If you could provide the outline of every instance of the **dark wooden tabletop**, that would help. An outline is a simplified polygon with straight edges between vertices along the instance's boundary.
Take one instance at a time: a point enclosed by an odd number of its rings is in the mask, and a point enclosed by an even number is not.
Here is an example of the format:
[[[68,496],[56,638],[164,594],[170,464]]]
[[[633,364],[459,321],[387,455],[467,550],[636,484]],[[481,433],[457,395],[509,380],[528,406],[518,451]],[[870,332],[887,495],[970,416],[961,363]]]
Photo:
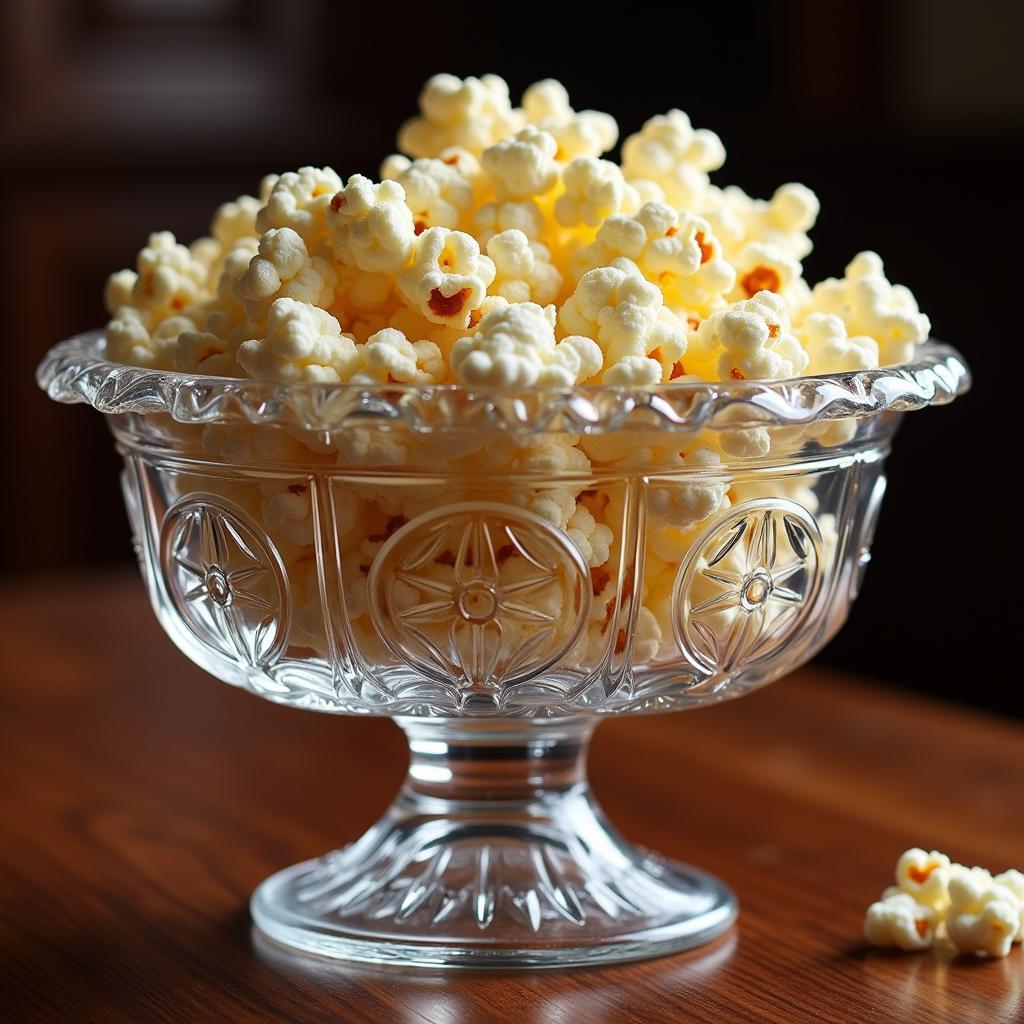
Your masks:
[[[993,962],[867,951],[860,935],[863,910],[887,882],[896,856],[907,846],[938,847],[963,862],[1024,867],[1024,726],[899,694],[812,667],[745,699],[692,713],[611,720],[598,731],[591,762],[595,789],[611,819],[634,841],[708,868],[735,887],[742,906],[739,926],[715,944],[693,952],[641,963],[561,972],[490,973],[359,967],[295,956],[255,934],[246,911],[249,892],[271,871],[354,839],[383,810],[404,774],[404,743],[387,720],[343,718],[284,710],[216,682],[186,661],[162,635],[134,578],[97,576],[10,584],[0,590],[0,821],[0,1020],[15,1022],[441,1022],[786,1022],[1007,1022],[1024,1020],[1024,951]]]

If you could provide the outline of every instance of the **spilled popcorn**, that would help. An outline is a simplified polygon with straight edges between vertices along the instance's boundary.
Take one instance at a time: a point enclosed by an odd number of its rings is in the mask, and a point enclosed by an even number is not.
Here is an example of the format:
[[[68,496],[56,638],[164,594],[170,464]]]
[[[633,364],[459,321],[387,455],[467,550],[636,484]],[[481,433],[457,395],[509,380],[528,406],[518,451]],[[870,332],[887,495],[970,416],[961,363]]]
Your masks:
[[[868,907],[864,927],[865,936],[872,945],[913,951],[930,948],[937,939],[946,938],[958,952],[979,956],[1002,957],[1008,955],[1013,944],[1024,942],[1024,874],[1014,869],[993,876],[987,869],[954,864],[943,853],[915,848],[903,853],[895,866],[896,885],[887,888],[880,899]]]
[[[429,344],[441,349],[441,363],[394,380],[503,386],[654,385],[676,380],[776,379],[906,362],[931,328],[908,289],[887,281],[881,259],[870,251],[855,256],[842,276],[809,286],[801,269],[820,204],[803,184],[783,184],[769,200],[753,199],[736,186],[718,187],[709,178],[726,160],[721,140],[676,109],[654,117],[623,141],[621,165],[602,157],[620,138],[614,118],[602,112],[573,110],[565,87],[550,79],[531,86],[515,108],[502,78],[436,75],[420,94],[420,112],[398,132],[399,153],[384,160],[380,181],[314,166],[265,178],[257,196],[240,196],[215,212],[208,237],[184,246],[168,232],[155,232],[138,255],[136,267],[113,274],[106,289],[109,358],[159,369],[267,379],[368,383],[364,346],[382,341],[393,351]],[[506,306],[540,305],[554,328],[506,359],[498,357],[495,338],[508,338]],[[281,344],[285,321],[307,337],[308,344]],[[568,358],[581,342],[590,340],[585,359]],[[564,352],[554,363],[544,353],[550,348]]]

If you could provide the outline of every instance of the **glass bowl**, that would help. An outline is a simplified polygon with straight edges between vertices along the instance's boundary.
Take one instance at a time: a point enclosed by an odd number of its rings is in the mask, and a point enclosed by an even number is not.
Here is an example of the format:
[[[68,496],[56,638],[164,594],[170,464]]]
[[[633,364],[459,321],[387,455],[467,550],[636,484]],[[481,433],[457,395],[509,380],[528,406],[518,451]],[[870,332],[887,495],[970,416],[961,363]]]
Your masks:
[[[660,955],[706,942],[731,926],[738,906],[727,885],[697,869],[628,845],[606,822],[587,785],[585,758],[589,737],[601,717],[688,709],[742,695],[805,662],[839,630],[861,583],[885,486],[883,462],[903,412],[950,401],[969,387],[968,369],[954,349],[929,341],[910,365],[792,380],[509,392],[449,386],[279,384],[155,371],[108,362],[100,331],[55,346],[39,368],[38,381],[54,400],[88,403],[106,415],[125,463],[122,484],[139,562],[157,618],[180,650],[214,676],[273,701],[323,712],[392,716],[408,737],[410,764],[405,784],[380,821],[355,843],[270,876],[251,898],[255,923],[287,946],[352,960],[450,966],[561,966]]]

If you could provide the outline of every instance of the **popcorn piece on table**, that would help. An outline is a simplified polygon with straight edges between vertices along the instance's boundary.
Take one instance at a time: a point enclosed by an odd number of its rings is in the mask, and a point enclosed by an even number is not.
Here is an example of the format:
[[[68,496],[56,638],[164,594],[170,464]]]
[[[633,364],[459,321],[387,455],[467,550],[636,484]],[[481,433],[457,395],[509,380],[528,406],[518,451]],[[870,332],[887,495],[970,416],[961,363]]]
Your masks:
[[[480,78],[468,77],[463,80],[449,74],[438,74],[428,80],[419,96],[420,115],[409,120],[401,128],[398,135],[398,148],[414,157],[434,157],[447,147],[459,146],[478,156],[488,147],[518,130],[523,124],[523,113],[512,108],[507,84],[497,75],[485,75]]]
[[[627,183],[620,168],[612,162],[591,157],[578,157],[570,162],[561,173],[565,192],[554,203],[554,216],[560,225],[571,228],[581,224],[597,228],[614,214],[632,212],[640,207],[639,193],[635,187]]]
[[[1015,869],[1011,869],[994,876],[993,882],[1007,889],[1016,897],[1021,907],[1020,924],[1014,942],[1024,943],[1024,873]]]
[[[686,114],[675,108],[666,114],[653,117],[646,122],[640,132],[626,139],[622,148],[622,168],[627,180],[641,179],[653,181],[664,190],[665,200],[677,210],[698,210],[709,182],[708,173],[722,166],[726,153],[716,133],[703,129],[695,130]]]
[[[599,373],[602,357],[598,345],[587,337],[568,337],[556,345],[554,332],[555,314],[553,305],[543,309],[534,302],[509,304],[490,313],[481,321],[473,335],[457,341],[452,348],[450,358],[453,375],[462,383],[503,387],[554,386],[568,387]]]
[[[322,257],[310,256],[300,235],[289,227],[268,229],[260,240],[257,254],[253,256],[245,272],[239,277],[234,286],[235,296],[244,306],[249,319],[255,322],[262,321],[274,300],[281,297],[291,298],[303,303],[322,307],[329,306],[333,300],[337,276],[331,263]]]
[[[513,136],[502,140],[484,151],[481,160],[483,168],[490,176],[497,190],[499,199],[522,199],[545,194],[553,188],[559,177],[559,168],[554,158],[557,151],[557,144],[551,135],[529,124]]]
[[[953,872],[948,888],[950,902],[946,917],[946,928],[950,939],[961,952],[984,956],[1007,956],[1020,929],[1022,910],[1021,902],[1009,887],[995,882],[989,872],[962,868]]]
[[[562,279],[560,272],[550,262],[550,251],[539,242],[531,242],[523,232],[512,229],[494,235],[487,243],[487,254],[494,262],[496,275],[491,287],[492,293],[502,296],[512,303],[533,301],[540,305],[546,305],[554,301],[561,289]]]
[[[905,286],[891,284],[885,277],[882,260],[874,252],[861,252],[849,263],[842,279],[828,279],[818,284],[812,291],[810,309],[814,312],[832,313],[842,318],[850,335],[867,335],[878,342],[880,365],[890,365],[908,361],[912,358],[915,345],[926,340],[931,328],[928,318],[920,312],[912,294]]]
[[[908,951],[924,950],[932,945],[939,919],[933,908],[915,901],[914,897],[902,891],[897,891],[872,904],[867,911],[864,924],[864,935],[872,945],[880,947],[896,947]]]
[[[314,249],[327,235],[326,217],[332,197],[342,188],[341,179],[331,167],[318,168],[307,166],[296,171],[284,173],[274,179],[265,203],[256,216],[256,231],[261,235],[272,228],[290,228],[300,235],[310,249]]]
[[[713,314],[701,323],[698,333],[701,344],[711,351],[724,349],[718,360],[718,372],[721,379],[781,379],[799,375],[807,366],[807,355],[791,332],[785,301],[773,292],[765,291]]]
[[[615,265],[592,270],[583,275],[573,293],[560,309],[559,322],[567,332],[594,338],[605,353],[605,376],[617,362],[629,356],[648,357],[657,350],[662,364],[671,366],[681,358],[686,348],[686,329],[663,306],[663,295],[656,286],[644,279],[635,265],[624,259],[615,261]]]
[[[473,188],[471,183],[457,168],[441,159],[418,159],[411,162],[402,157],[396,157],[386,161],[382,171],[382,178],[395,180],[404,190],[406,203],[413,215],[414,227],[417,234],[429,227],[440,226],[454,229],[458,227],[460,220],[471,208],[473,201]]]
[[[330,244],[336,256],[342,263],[370,272],[391,274],[401,270],[409,261],[416,235],[413,214],[406,202],[405,189],[395,181],[386,180],[378,184],[357,173],[349,178],[346,185],[329,198],[326,218],[331,231]]]
[[[898,860],[895,870],[895,878],[899,890],[908,894],[918,901],[931,907],[940,912],[944,911],[949,902],[948,887],[952,871],[952,866],[949,857],[936,850],[929,852],[919,848],[911,848],[904,852]]]
[[[471,312],[480,306],[495,275],[494,262],[482,253],[476,239],[465,233],[434,226],[416,238],[411,265],[397,278],[398,289],[407,302],[433,323],[465,329],[468,325]]]
[[[342,332],[339,322],[323,309],[289,298],[279,298],[270,306],[265,336],[242,342],[237,353],[238,361],[253,378],[281,381],[311,381],[334,383],[347,381],[359,367],[360,361],[354,338]]]
[[[557,143],[557,159],[564,162],[581,157],[596,157],[613,148],[618,138],[618,125],[609,114],[590,110],[577,112],[570,106],[568,92],[561,83],[553,79],[545,79],[530,86],[522,96],[522,109],[527,121],[552,135]]]

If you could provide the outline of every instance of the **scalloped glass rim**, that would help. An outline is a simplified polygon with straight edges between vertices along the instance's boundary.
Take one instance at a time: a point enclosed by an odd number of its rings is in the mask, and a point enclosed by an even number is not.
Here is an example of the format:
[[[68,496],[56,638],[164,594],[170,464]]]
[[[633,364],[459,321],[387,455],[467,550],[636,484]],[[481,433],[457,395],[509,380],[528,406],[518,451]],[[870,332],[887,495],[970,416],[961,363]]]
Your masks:
[[[402,427],[419,432],[486,429],[527,433],[599,433],[625,430],[688,432],[697,430],[802,425],[818,421],[868,417],[888,411],[903,412],[950,402],[970,388],[970,372],[961,355],[951,346],[931,340],[918,347],[915,362],[870,370],[772,381],[676,383],[642,388],[583,386],[567,389],[491,389],[449,385],[390,385],[377,389],[348,384],[280,383],[249,379],[184,374],[111,362],[104,357],[105,339],[101,329],[75,336],[51,348],[37,370],[37,381],[52,399],[66,403],[87,403],[105,414],[163,413],[184,424],[225,423],[284,424],[315,431],[335,431],[357,427]]]

